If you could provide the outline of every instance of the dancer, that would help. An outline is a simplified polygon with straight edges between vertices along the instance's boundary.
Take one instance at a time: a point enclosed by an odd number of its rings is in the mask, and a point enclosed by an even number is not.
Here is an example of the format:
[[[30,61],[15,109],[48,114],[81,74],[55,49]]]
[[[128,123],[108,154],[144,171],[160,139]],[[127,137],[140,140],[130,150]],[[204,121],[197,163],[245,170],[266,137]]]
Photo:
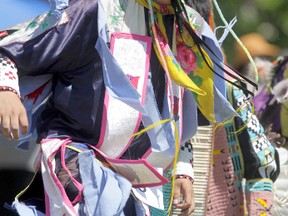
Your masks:
[[[45,190],[45,211],[47,215],[119,215],[123,214],[132,215],[145,209],[142,205],[146,193],[142,194],[133,189],[133,194],[137,199],[130,196],[131,188],[148,187],[166,184],[170,179],[175,187],[171,194],[175,204],[186,216],[193,211],[193,170],[190,162],[192,155],[181,151],[179,157],[182,161],[176,161],[180,144],[185,150],[185,142],[194,135],[197,128],[197,107],[210,122],[219,122],[230,118],[235,114],[234,110],[225,98],[224,65],[221,51],[209,26],[197,12],[180,1],[165,2],[135,1],[114,1],[72,0],[68,1],[51,1],[51,10],[46,14],[2,32],[0,44],[1,60],[1,89],[0,100],[3,105],[0,111],[4,135],[8,138],[22,141],[30,138],[19,136],[28,132],[30,136],[36,131],[41,148],[36,166],[41,168],[43,182]],[[25,208],[18,196],[13,205],[20,214],[25,215],[29,212],[41,211],[34,207]],[[173,163],[172,178],[164,178],[161,173]],[[146,205],[151,205],[150,194]],[[184,201],[179,202],[181,193]],[[135,207],[128,209],[129,204]],[[92,185],[102,185],[96,188]]]

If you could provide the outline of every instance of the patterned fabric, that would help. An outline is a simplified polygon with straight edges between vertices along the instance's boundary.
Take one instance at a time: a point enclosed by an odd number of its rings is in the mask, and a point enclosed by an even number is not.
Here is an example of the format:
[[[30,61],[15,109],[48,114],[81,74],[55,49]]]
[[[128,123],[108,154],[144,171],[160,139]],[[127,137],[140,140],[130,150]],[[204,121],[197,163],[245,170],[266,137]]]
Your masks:
[[[179,156],[178,158],[178,162],[176,166],[175,174],[178,175],[186,175],[192,178],[192,179],[194,178],[193,163],[193,147],[190,141],[188,141],[184,143],[186,144],[180,146]]]
[[[250,215],[272,215],[273,193],[273,182],[277,177],[279,173],[278,154],[274,147],[270,142],[265,135],[265,131],[252,111],[251,102],[247,99],[242,91],[229,84],[229,99],[235,108],[241,109],[239,113],[240,117],[236,117],[232,129],[232,125],[225,125],[230,145],[234,149],[231,149],[230,154],[233,162],[233,166],[236,172],[234,173],[240,178],[236,178],[236,182],[239,191],[243,191],[244,191],[244,206],[249,216]],[[245,185],[244,190],[242,189],[240,181]],[[244,178],[247,182],[243,182]],[[236,131],[237,136],[234,135]]]
[[[15,93],[19,96],[20,95],[18,83],[18,78],[17,71],[18,73],[16,66],[14,62],[8,58],[3,56],[0,53],[0,72],[1,70],[0,77],[0,84],[1,90],[6,90],[11,91]]]
[[[115,32],[127,31],[134,34],[135,30],[137,33],[139,26],[136,30],[129,25],[128,24],[128,29],[123,28],[129,23],[128,12],[130,17],[132,12],[128,10],[131,9],[131,5],[136,8],[140,7],[144,13],[144,9],[140,4],[135,5],[136,3],[132,1],[128,2],[125,0],[112,0],[114,1],[107,2],[103,1],[102,3],[105,10],[105,14],[109,14],[107,21],[107,26],[106,24],[107,31],[110,36]],[[179,161],[177,165],[182,172],[178,174],[186,174],[193,178],[193,170],[190,162],[191,158],[180,157]],[[181,106],[182,102],[178,95],[170,96],[170,95],[166,98],[174,102],[169,102],[173,105],[172,113],[173,116],[176,122],[179,120],[179,112],[181,112],[182,108]],[[135,149],[130,148],[125,152],[129,152],[129,158],[131,158],[131,152],[136,153]],[[156,81],[157,75],[153,70],[153,66],[152,69],[152,76]],[[143,139],[136,139],[134,143],[138,142],[143,144]],[[135,12],[133,18],[132,16],[134,22],[136,16],[142,17]],[[145,29],[146,24],[143,18],[144,24],[141,28]],[[156,95],[158,90],[153,85]],[[140,148],[141,154],[143,154],[143,148]],[[173,86],[173,93],[177,92]],[[157,158],[157,163],[159,164],[160,159]],[[137,146],[133,143],[132,144],[133,146]],[[160,100],[164,100],[161,97]],[[159,143],[158,141],[154,143]],[[137,24],[140,21],[138,20]],[[134,52],[129,51],[132,53]],[[161,108],[158,109],[161,110]],[[161,111],[158,112],[161,113]],[[140,11],[139,12],[141,15]]]
[[[242,171],[242,166],[241,162],[240,157],[241,150],[237,147],[236,136],[231,137],[233,130],[232,122],[231,122],[224,126],[226,127],[221,127],[217,128],[215,132],[214,137],[213,165],[211,173],[211,177],[209,185],[207,203],[207,215],[225,215],[234,216],[244,215],[244,208],[243,198],[242,187],[241,183],[243,178]],[[226,131],[228,127],[230,131]]]
[[[274,147],[265,135],[265,131],[252,111],[251,103],[240,90],[232,86],[229,86],[233,99],[231,99],[231,103],[235,106],[240,108],[239,114],[241,118],[235,118],[236,126],[236,131],[240,130],[241,131],[238,135],[239,142],[242,150],[245,164],[245,176],[247,180],[258,178],[268,178],[274,180],[278,177],[279,171],[277,165],[278,156],[276,151]],[[246,129],[242,131],[241,130],[246,127]],[[246,144],[248,140],[249,145]]]
[[[274,197],[273,199],[273,192],[269,191],[251,191],[246,194],[247,207],[248,215],[262,216],[272,216],[272,211]]]
[[[113,12],[109,14],[107,22],[107,26],[108,32],[121,32],[122,28],[122,27],[125,23],[124,24],[124,19],[125,11],[127,7],[127,0],[113,0],[113,10],[110,11]]]
[[[5,32],[9,33],[4,37],[0,38],[0,45],[2,46],[9,45],[12,43],[16,42],[20,43],[24,43],[29,40],[33,39],[54,27],[62,25],[69,22],[68,14],[63,11],[60,12],[62,13],[61,17],[56,17],[60,15],[61,14],[54,14],[50,9],[50,11],[25,22],[17,24],[18,25],[13,26],[11,30],[5,30]]]
[[[65,103],[65,99],[63,102],[63,99],[71,98],[69,97],[66,98],[65,94],[64,96],[56,93],[54,93],[58,96],[62,98],[61,101],[61,102]],[[86,130],[87,128],[80,126],[76,123],[78,122],[73,121],[74,123],[72,124],[78,127],[79,126],[81,129],[82,130],[86,132]],[[47,27],[46,29],[44,29],[48,31],[47,32],[47,34],[45,32],[45,35],[52,33],[50,32],[54,30],[48,30],[47,29],[47,28],[54,26],[52,25],[47,26],[49,27],[45,26],[43,23],[43,27]],[[32,38],[27,37],[23,38],[23,40],[27,40],[31,43],[29,44],[34,44],[32,40],[34,39]],[[68,13],[71,18],[70,14],[71,15],[68,7],[68,10],[62,14],[64,18],[67,14]],[[85,122],[85,124],[87,123],[81,115],[77,115],[81,117],[80,123],[81,122]],[[35,23],[35,22],[33,23],[31,22],[31,26],[33,26],[32,24],[36,24],[35,25],[34,27],[38,29],[39,26],[36,26],[40,23]],[[83,80],[83,82],[77,82],[77,84],[81,85],[84,83],[85,83],[87,82],[84,82],[88,80]],[[61,28],[61,26],[60,25],[58,30],[61,34],[60,35],[64,32],[60,31],[64,29]],[[83,106],[89,110],[89,112],[85,112],[85,109],[83,112],[85,114],[90,112],[91,110],[85,106]],[[83,74],[84,68],[83,71],[79,71],[80,74],[81,72],[81,77],[82,77],[86,74]],[[86,95],[86,90],[90,89],[88,85],[86,89],[86,85],[85,87],[85,97]],[[190,164],[191,157],[191,155],[189,159],[188,157],[189,166],[191,167],[191,162]],[[101,93],[101,91],[96,91],[98,89],[93,86],[93,87],[97,93]],[[69,105],[71,109],[72,110],[76,113],[77,112],[77,108],[76,110],[72,108],[71,107],[70,105]],[[64,128],[66,129],[74,133],[73,131],[75,131],[76,130],[71,130],[66,127]],[[96,130],[94,131],[93,132],[93,136],[95,136],[95,132],[97,136],[97,130]],[[63,27],[62,25],[62,27],[66,29],[67,26],[71,26],[69,25],[65,25],[65,23]],[[98,81],[100,82],[102,80],[99,80],[101,78],[97,79],[97,87],[98,85]],[[76,102],[77,105],[77,101],[73,100],[70,101],[73,101],[74,106]],[[34,70],[29,67],[28,70],[30,73],[30,68],[32,72]],[[98,99],[98,98],[93,97],[97,103]],[[89,101],[89,104],[93,105],[94,108],[95,106],[95,104],[91,104],[91,101]],[[87,135],[82,137],[81,136],[81,140],[83,141],[83,137],[87,137]],[[89,11],[93,9],[93,7],[89,7]],[[85,69],[85,73],[91,71],[86,70],[86,67]],[[36,53],[36,50],[33,50],[33,54]],[[56,53],[54,52],[50,52],[49,50],[49,53],[54,54]],[[79,89],[83,89],[84,88],[80,88],[84,86],[79,86]],[[90,96],[88,93],[87,98],[90,98],[91,95]],[[66,131],[65,130],[65,134],[69,135],[71,134],[66,133]],[[71,23],[73,19],[72,18],[70,23],[72,26],[72,23]],[[175,106],[175,110],[172,111],[175,111],[174,113],[176,113],[176,109],[176,108]],[[44,61],[48,64],[47,65],[49,64],[48,61]],[[93,118],[93,120],[97,121],[97,119]],[[45,69],[42,71],[48,72]],[[95,75],[95,73],[89,73],[91,74]],[[179,107],[179,109],[180,111],[182,107]],[[62,117],[61,120],[66,119]],[[60,77],[63,74],[59,74]],[[60,70],[60,72],[61,72],[65,73],[64,72]],[[43,36],[44,38],[44,35],[41,35],[41,37]],[[22,58],[19,57],[21,61]],[[75,85],[74,84],[75,83],[71,84],[71,85]],[[96,65],[96,64],[93,64],[93,66]],[[98,65],[97,67],[101,64],[97,64]],[[78,90],[79,94],[81,93]],[[64,40],[60,40],[58,41],[62,41]],[[47,113],[49,116],[50,114],[49,112],[49,114]],[[89,129],[93,129],[93,130],[95,129],[91,128]],[[95,19],[90,18],[93,20]],[[65,106],[64,111],[66,108]],[[70,9],[74,9],[72,8],[70,8]],[[50,49],[48,48],[47,48],[48,50]],[[50,58],[49,58],[50,60],[52,59]],[[41,63],[38,64],[41,65]],[[98,86],[101,87],[101,85]],[[94,109],[93,112],[95,111],[96,112]],[[81,53],[83,52],[78,52]],[[19,64],[19,59],[18,62]],[[23,71],[22,69],[21,72]],[[75,82],[76,83],[77,79]],[[76,87],[77,86],[79,85],[76,85]],[[57,87],[56,90],[58,89]],[[65,92],[67,93],[66,90]],[[83,93],[82,96],[84,95]],[[90,126],[89,123],[88,125]],[[57,129],[59,128],[58,126]],[[61,23],[60,21],[59,23]],[[28,63],[27,65],[29,65]],[[74,80],[73,78],[72,80]],[[83,105],[82,103],[81,105]],[[43,113],[45,113],[44,111]],[[80,113],[82,114],[82,112]],[[53,119],[55,119],[54,117]],[[48,129],[50,129],[49,127]],[[57,34],[58,36],[58,33]],[[40,55],[39,56],[40,58]],[[102,75],[101,76],[102,78]],[[68,107],[68,104],[67,105]]]
[[[235,117],[235,119],[226,123],[223,128],[218,128],[215,133],[214,152],[213,166],[209,190],[207,215],[233,215],[237,216],[244,215],[272,215],[273,197],[273,184],[272,180],[276,179],[279,171],[278,160],[278,155],[274,148],[264,134],[264,130],[257,118],[252,111],[251,102],[247,100],[243,92],[231,85],[228,85],[228,98],[235,108],[240,110],[239,117]]]
[[[64,8],[67,8],[69,4],[69,0],[49,0],[50,4],[50,8],[53,13],[59,18],[64,10],[66,9]]]
[[[178,62],[173,54],[171,49],[168,44],[168,40],[164,25],[163,24],[162,16],[172,14],[174,13],[174,9],[170,5],[166,6],[153,2],[153,10],[156,14],[156,18],[154,21],[154,17],[149,17],[152,19],[151,28],[150,30],[152,33],[154,41],[154,48],[161,63],[163,67],[173,81],[182,86],[194,92],[198,95],[199,94],[205,94],[188,76],[181,67],[181,63]],[[176,32],[177,39],[176,43],[178,46],[179,41],[181,37],[180,33],[178,29],[176,29],[177,33]],[[147,1],[141,1],[137,1],[148,9],[149,5]],[[196,57],[192,63],[194,64],[196,60]]]
[[[13,92],[19,96],[18,92],[14,89],[8,86],[1,86],[0,89],[0,91],[9,91]]]
[[[242,189],[242,179],[244,175],[244,163],[241,149],[238,138],[235,132],[235,126],[234,121],[229,121],[225,126],[226,135],[228,147],[230,155],[233,165],[234,172],[235,178],[235,183],[239,191],[243,190]]]
[[[112,3],[106,5],[107,10],[106,14],[110,14],[107,21],[107,28],[110,35],[114,32],[122,31],[126,23],[124,22],[129,22],[127,15],[129,7],[136,3],[128,2],[125,0],[113,0]],[[193,173],[193,169],[191,165],[191,160],[193,160],[193,156],[191,151],[192,145],[188,146],[187,147],[188,143],[181,144],[181,149],[179,153],[178,163],[177,164],[175,173],[181,175],[187,175],[192,178],[194,177]],[[175,120],[178,121],[179,119],[179,110],[181,110],[181,106],[178,106],[182,103],[176,95],[172,96],[167,97],[172,101],[169,103],[173,104],[173,109],[172,113]],[[173,86],[173,92],[175,95],[176,90]],[[129,31],[134,30],[129,25]],[[201,28],[200,27],[197,23],[197,28]],[[141,4],[140,7],[144,10]],[[138,3],[135,7],[139,6]],[[135,17],[132,18],[135,19]],[[154,76],[154,74],[151,75]],[[192,19],[192,14],[191,17]]]
[[[200,39],[194,25],[190,23],[186,23],[185,18],[180,19],[182,24],[181,28],[175,26],[175,39],[174,43],[176,51],[171,48],[168,43],[165,27],[163,23],[162,15],[174,14],[174,10],[172,6],[168,5],[162,5],[158,4],[153,1],[152,5],[146,0],[136,0],[146,8],[153,8],[153,13],[150,13],[150,30],[153,37],[154,43],[153,43],[157,56],[161,63],[165,71],[174,82],[183,87],[184,87],[193,92],[194,97],[197,103],[198,107],[208,120],[212,122],[216,122],[215,111],[215,103],[211,103],[212,100],[214,102],[215,89],[213,68],[213,63],[210,57],[204,49],[200,46],[199,41]],[[188,24],[193,29],[194,35],[193,37],[185,25]],[[209,104],[212,106],[207,106],[204,104]],[[184,10],[180,13],[184,14]],[[225,107],[226,110],[229,107]],[[189,10],[194,10],[190,8]],[[194,12],[194,14],[198,12]]]

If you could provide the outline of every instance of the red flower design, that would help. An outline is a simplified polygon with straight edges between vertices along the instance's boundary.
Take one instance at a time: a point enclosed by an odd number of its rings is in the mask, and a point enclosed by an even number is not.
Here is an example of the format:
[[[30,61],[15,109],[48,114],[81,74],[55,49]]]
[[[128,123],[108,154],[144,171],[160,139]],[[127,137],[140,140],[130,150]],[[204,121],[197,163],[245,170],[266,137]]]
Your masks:
[[[184,44],[186,43],[180,43],[178,44],[177,45],[177,54],[176,58],[177,60],[180,64],[182,68],[186,74],[190,74],[196,68],[197,64],[197,60],[196,56],[191,48],[189,48]]]

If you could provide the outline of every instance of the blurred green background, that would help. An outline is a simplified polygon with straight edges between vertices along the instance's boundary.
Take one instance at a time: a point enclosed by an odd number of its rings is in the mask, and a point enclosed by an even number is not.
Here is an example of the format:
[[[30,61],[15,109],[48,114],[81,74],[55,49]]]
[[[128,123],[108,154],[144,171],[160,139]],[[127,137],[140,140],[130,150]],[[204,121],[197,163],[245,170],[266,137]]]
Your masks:
[[[288,48],[288,0],[218,0],[218,3],[228,23],[236,16],[238,21],[234,26],[233,29],[240,38],[240,36],[250,32],[256,32],[261,34],[269,42],[278,46],[284,50]],[[230,33],[223,44],[223,47],[227,56],[228,62],[233,62],[234,51],[233,48],[235,41]],[[218,26],[224,25],[219,16],[216,10],[214,10],[215,21]]]

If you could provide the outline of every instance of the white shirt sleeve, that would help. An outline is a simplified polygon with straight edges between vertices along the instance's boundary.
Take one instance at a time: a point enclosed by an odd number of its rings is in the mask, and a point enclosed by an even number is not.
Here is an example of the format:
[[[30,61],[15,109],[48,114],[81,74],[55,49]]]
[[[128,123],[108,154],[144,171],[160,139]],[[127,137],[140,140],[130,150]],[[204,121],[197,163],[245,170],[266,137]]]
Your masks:
[[[186,175],[194,179],[193,159],[193,147],[190,141],[188,141],[186,142],[180,146],[179,153],[178,161],[176,167],[175,174],[178,175]]]
[[[6,90],[15,92],[19,97],[20,95],[18,79],[18,72],[17,68],[15,64],[12,60],[5,56],[0,53],[0,90]]]

